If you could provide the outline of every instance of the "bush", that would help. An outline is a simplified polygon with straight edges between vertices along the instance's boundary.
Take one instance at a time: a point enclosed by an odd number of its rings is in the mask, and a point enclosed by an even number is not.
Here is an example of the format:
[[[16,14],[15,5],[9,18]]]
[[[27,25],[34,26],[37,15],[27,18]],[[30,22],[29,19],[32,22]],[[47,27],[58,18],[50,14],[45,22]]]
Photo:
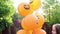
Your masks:
[[[13,23],[12,19],[13,13],[14,15],[15,8],[14,8],[11,0],[0,0],[0,33],[2,31],[7,27],[11,26]]]

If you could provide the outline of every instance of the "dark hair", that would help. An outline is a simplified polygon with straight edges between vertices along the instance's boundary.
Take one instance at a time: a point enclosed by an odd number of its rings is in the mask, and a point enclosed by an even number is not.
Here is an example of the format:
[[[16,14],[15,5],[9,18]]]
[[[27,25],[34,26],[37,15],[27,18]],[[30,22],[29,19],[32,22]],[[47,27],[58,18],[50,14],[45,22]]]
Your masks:
[[[60,34],[60,25],[57,25],[55,26],[56,30],[56,34]]]

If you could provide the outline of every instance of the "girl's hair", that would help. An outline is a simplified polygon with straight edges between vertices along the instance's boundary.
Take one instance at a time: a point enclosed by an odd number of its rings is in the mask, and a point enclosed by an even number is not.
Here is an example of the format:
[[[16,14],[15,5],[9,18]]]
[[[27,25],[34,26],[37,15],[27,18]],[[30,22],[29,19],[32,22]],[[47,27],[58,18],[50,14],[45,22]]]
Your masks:
[[[60,24],[58,24],[55,26],[56,30],[56,34],[60,34]]]

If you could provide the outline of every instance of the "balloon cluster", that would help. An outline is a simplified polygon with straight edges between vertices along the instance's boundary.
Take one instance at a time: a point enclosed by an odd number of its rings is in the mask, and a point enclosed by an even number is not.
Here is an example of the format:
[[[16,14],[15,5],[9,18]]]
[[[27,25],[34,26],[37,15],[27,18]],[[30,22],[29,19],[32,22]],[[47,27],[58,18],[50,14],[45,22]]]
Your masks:
[[[35,10],[39,8],[40,6],[41,8],[41,1],[39,0],[30,0],[30,3],[29,4],[25,3],[21,3],[18,7],[18,11],[20,15],[24,16],[23,20],[22,20],[21,24],[23,28],[23,29],[18,31],[16,34],[46,34],[46,33],[42,28],[41,30],[43,23],[44,25],[44,18],[40,15],[37,14],[35,15],[32,14],[34,11]]]

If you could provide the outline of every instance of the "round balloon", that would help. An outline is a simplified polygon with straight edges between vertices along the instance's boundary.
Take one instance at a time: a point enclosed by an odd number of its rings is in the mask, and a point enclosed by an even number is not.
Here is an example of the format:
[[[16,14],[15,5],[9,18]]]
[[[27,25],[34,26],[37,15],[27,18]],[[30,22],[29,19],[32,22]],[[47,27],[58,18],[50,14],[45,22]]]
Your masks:
[[[38,19],[38,25],[39,29],[41,29],[44,23],[44,17],[40,15],[36,14],[36,16]]]
[[[25,16],[33,12],[33,11],[30,10],[30,5],[26,3],[22,3],[18,5],[18,13],[23,16]]]
[[[19,30],[19,32],[18,30],[16,34],[28,34],[28,32],[24,30]]]
[[[41,7],[41,1],[39,0],[30,0],[30,8],[33,10],[35,10]]]
[[[39,30],[34,30],[32,34],[46,34],[46,32],[42,29],[37,29]]]
[[[43,17],[39,15],[35,16],[37,15],[33,15],[32,14],[28,15],[24,18],[23,19],[21,24],[24,29],[27,30],[33,30],[39,28],[43,25],[44,21]],[[37,18],[37,16],[38,16],[38,17]]]

